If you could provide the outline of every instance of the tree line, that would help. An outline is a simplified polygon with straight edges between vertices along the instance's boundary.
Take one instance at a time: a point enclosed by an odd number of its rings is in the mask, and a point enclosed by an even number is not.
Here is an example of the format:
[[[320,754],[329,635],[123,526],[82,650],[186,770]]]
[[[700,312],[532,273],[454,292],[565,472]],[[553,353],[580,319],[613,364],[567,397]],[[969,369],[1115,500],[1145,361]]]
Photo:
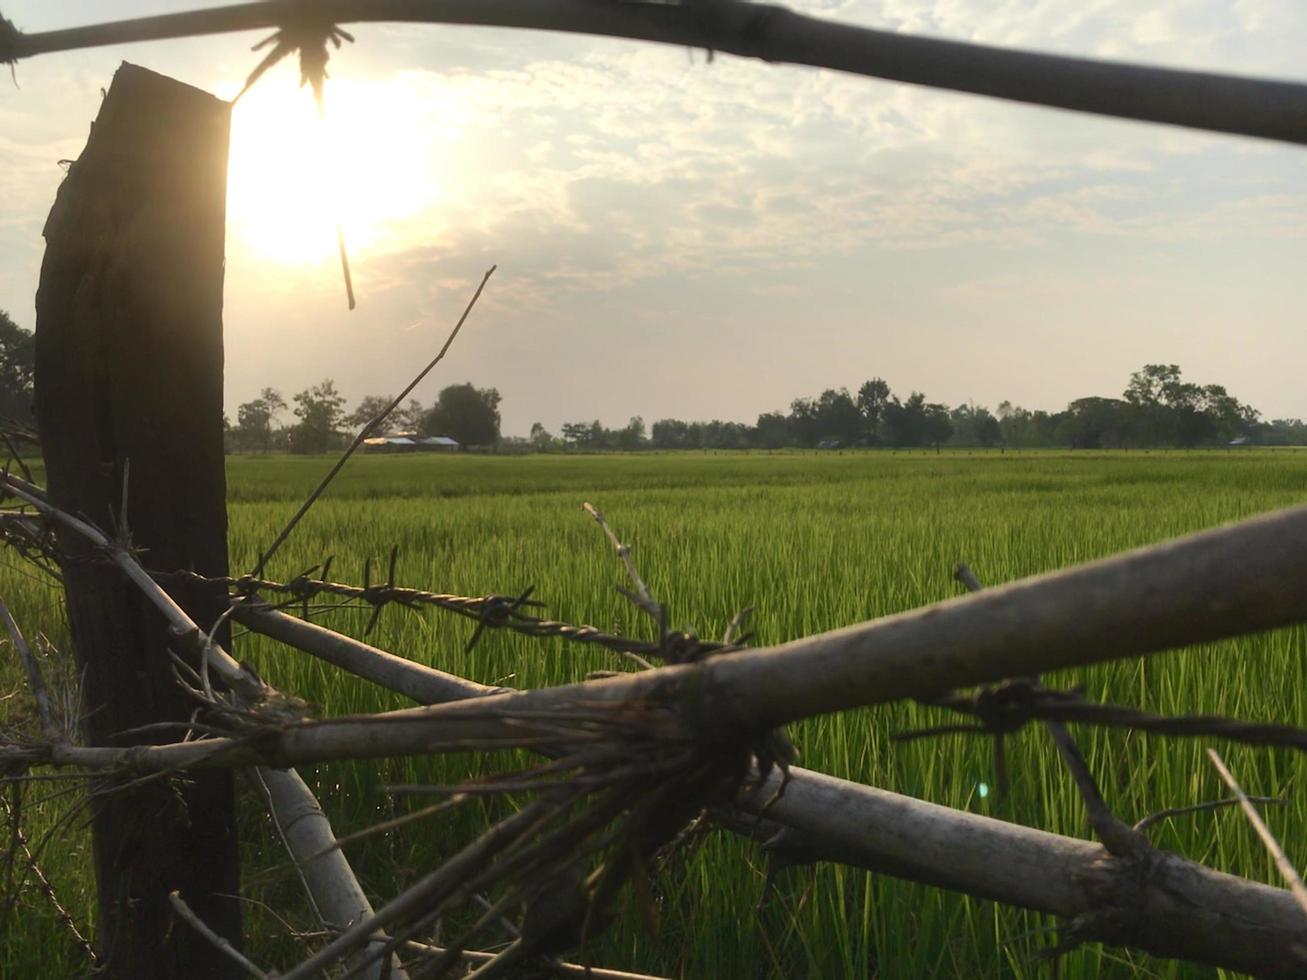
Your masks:
[[[341,448],[352,435],[375,420],[394,400],[392,396],[366,395],[352,412],[345,412],[346,399],[340,395],[333,380],[327,379],[293,395],[289,405],[277,389],[265,387],[258,397],[238,406],[236,423],[224,418],[227,445],[231,451],[317,453]],[[468,382],[445,387],[430,407],[413,398],[395,409],[375,432],[451,437],[464,447],[490,447],[500,442],[500,393],[494,388],[478,388]],[[280,424],[288,408],[293,419]]]
[[[598,420],[565,423],[557,436],[535,422],[527,441],[535,450],[659,450],[882,447],[903,448],[981,447],[1111,449],[1171,446],[1182,448],[1236,444],[1307,445],[1307,424],[1298,419],[1263,420],[1259,411],[1235,398],[1220,384],[1201,385],[1186,381],[1175,364],[1150,364],[1133,373],[1121,397],[1090,396],[1074,400],[1061,412],[1030,410],[1003,400],[994,411],[971,402],[951,407],[914,390],[901,399],[881,377],[866,381],[853,393],[848,388],[826,389],[819,396],[795,399],[788,410],[760,413],[755,423],[661,419],[647,427],[642,417],[632,417],[624,428],[607,429]]]
[[[466,383],[446,386],[430,406],[412,398],[388,417],[382,431],[449,436],[468,448],[509,445],[541,451],[603,451],[876,447],[913,448],[950,446],[1108,449],[1170,446],[1184,448],[1241,443],[1263,445],[1307,445],[1307,422],[1297,418],[1264,420],[1259,411],[1231,396],[1223,385],[1188,382],[1176,364],[1148,364],[1132,374],[1121,396],[1077,398],[1061,411],[1030,410],[1003,400],[994,410],[971,403],[951,407],[914,390],[901,399],[882,378],[869,379],[856,390],[829,389],[814,397],[794,399],[788,411],[762,412],[754,423],[660,419],[649,426],[637,415],[621,428],[609,429],[596,420],[565,423],[556,435],[537,422],[526,439],[501,439],[500,392]],[[235,421],[224,418],[227,446],[234,452],[316,452],[336,450],[391,403],[391,397],[369,394],[351,411],[330,378],[285,398],[271,386],[238,407]],[[0,309],[0,416],[34,428],[34,337]]]

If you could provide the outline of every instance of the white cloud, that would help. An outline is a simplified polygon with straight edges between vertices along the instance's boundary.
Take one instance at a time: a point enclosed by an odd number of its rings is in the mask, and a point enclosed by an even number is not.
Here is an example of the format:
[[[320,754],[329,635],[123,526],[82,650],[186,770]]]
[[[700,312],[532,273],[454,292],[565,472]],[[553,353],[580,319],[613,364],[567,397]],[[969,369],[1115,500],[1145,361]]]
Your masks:
[[[379,221],[377,234],[356,238],[356,273],[362,305],[352,319],[340,313],[338,273],[330,256],[313,269],[272,268],[232,248],[228,303],[235,401],[273,380],[290,388],[336,373],[347,391],[381,390],[385,363],[349,354],[359,337],[396,339],[463,300],[469,283],[493,260],[504,265],[484,307],[560,371],[567,361],[557,354],[596,324],[674,321],[698,332],[771,322],[785,302],[832,304],[817,320],[847,343],[850,361],[871,349],[860,308],[893,309],[896,319],[943,331],[963,295],[980,316],[1018,320],[1021,283],[1056,316],[1091,295],[1119,304],[1176,302],[1176,290],[1154,264],[1159,253],[1186,255],[1219,279],[1213,247],[1230,240],[1249,254],[1306,256],[1301,150],[1152,126],[1111,121],[801,68],[769,65],[660,46],[501,31],[380,26],[360,29],[358,45],[334,57],[328,113],[355,118],[360,160],[391,157],[373,191],[425,186],[421,200]],[[1147,5],[1121,0],[803,0],[802,10],[882,28],[1027,48],[1302,78],[1307,6],[1278,0],[1183,0]],[[58,177],[52,160],[77,153],[111,54],[98,60],[51,60],[16,97],[0,96],[0,194],[17,204],[0,217],[1,297],[30,289],[40,246],[34,237]],[[251,60],[234,38],[186,49],[212,80],[237,87]],[[953,375],[909,358],[911,343],[903,341],[903,384],[926,388]],[[504,406],[511,422],[522,401],[548,402],[543,384],[532,389],[526,367]],[[490,375],[505,360],[475,339],[464,352]],[[634,357],[657,343],[644,328],[626,340]],[[672,408],[630,403],[614,415],[670,413]],[[309,362],[295,351],[313,336],[329,338]],[[295,73],[289,68],[262,84],[290,90]],[[804,379],[822,369],[795,356],[790,367]],[[79,65],[76,85],[58,81],[71,63]],[[782,368],[757,362],[760,377],[777,377]],[[1289,329],[1283,313],[1266,313],[1276,330]],[[637,389],[611,394],[611,399],[650,397]],[[383,100],[393,113],[365,118]],[[590,415],[609,411],[601,397]]]

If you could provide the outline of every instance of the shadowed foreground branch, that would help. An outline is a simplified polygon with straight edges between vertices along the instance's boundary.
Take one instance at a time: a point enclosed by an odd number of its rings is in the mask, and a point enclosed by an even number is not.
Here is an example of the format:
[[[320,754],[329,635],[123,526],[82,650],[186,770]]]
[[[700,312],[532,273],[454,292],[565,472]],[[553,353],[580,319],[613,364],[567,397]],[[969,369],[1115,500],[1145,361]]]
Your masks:
[[[1299,143],[1307,143],[1307,85],[1097,61],[898,34],[802,15],[779,6],[724,0],[675,3],[622,0],[318,0],[302,7],[281,2],[256,2],[31,34],[0,30],[0,62],[11,62],[41,54],[95,46],[250,30],[298,28],[310,37],[325,37],[339,23],[379,21],[479,25],[602,35],[710,49],[771,62],[786,62],[1072,110]]]

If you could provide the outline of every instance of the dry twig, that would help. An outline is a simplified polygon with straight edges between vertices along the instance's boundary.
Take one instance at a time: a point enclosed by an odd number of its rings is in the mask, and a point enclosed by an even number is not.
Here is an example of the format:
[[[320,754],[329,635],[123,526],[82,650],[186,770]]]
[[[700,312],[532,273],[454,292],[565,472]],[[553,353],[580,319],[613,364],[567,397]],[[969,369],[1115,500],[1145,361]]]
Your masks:
[[[331,469],[275,538],[272,543],[260,556],[252,575],[255,579],[261,575],[268,561],[277,551],[307,512],[326,490],[348,460],[368,436],[437,365],[444,358],[476,303],[490,277],[496,271],[496,266],[490,266],[441,349],[437,354],[381,413],[363,427]]]
[[[1302,909],[1307,915],[1307,889],[1297,871],[1249,798],[1235,779],[1216,750],[1209,748],[1206,753],[1222,779],[1235,795],[1241,807]]]
[[[217,933],[201,920],[182,898],[177,890],[173,890],[169,896],[170,903],[178,916],[199,933],[219,951],[240,965],[245,971],[258,980],[270,980],[269,975],[232,946],[228,940]]]

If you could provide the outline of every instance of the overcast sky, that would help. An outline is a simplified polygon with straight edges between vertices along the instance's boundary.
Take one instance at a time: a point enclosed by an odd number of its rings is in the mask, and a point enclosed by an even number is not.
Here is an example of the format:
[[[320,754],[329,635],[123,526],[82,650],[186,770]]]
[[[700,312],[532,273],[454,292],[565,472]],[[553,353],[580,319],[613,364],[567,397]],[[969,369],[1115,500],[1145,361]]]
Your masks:
[[[359,42],[332,56],[324,132],[288,61],[236,106],[233,125],[226,290],[228,412],[269,384],[288,396],[329,376],[349,399],[397,391],[440,344],[486,267],[500,267],[449,358],[416,394],[429,402],[443,384],[465,381],[500,389],[506,434],[593,417],[620,426],[630,416],[749,420],[802,396],[883,376],[900,395],[919,388],[933,400],[1056,409],[1085,394],[1119,395],[1131,371],[1148,362],[1179,362],[1189,380],[1221,383],[1270,417],[1307,416],[1307,149],[1040,109],[825,72],[613,40],[471,28],[396,25],[352,27]],[[1082,55],[1307,81],[1307,5],[1297,0],[801,0],[794,7],[865,26]],[[57,160],[77,157],[117,64],[126,59],[231,98],[260,56],[248,50],[259,35],[235,35],[43,56],[18,65],[18,87],[0,83],[0,308],[32,328],[45,218],[61,176]],[[2,12],[22,29],[34,31],[193,6],[156,0],[4,0]],[[359,306],[347,313],[330,224],[340,216],[351,244]]]

